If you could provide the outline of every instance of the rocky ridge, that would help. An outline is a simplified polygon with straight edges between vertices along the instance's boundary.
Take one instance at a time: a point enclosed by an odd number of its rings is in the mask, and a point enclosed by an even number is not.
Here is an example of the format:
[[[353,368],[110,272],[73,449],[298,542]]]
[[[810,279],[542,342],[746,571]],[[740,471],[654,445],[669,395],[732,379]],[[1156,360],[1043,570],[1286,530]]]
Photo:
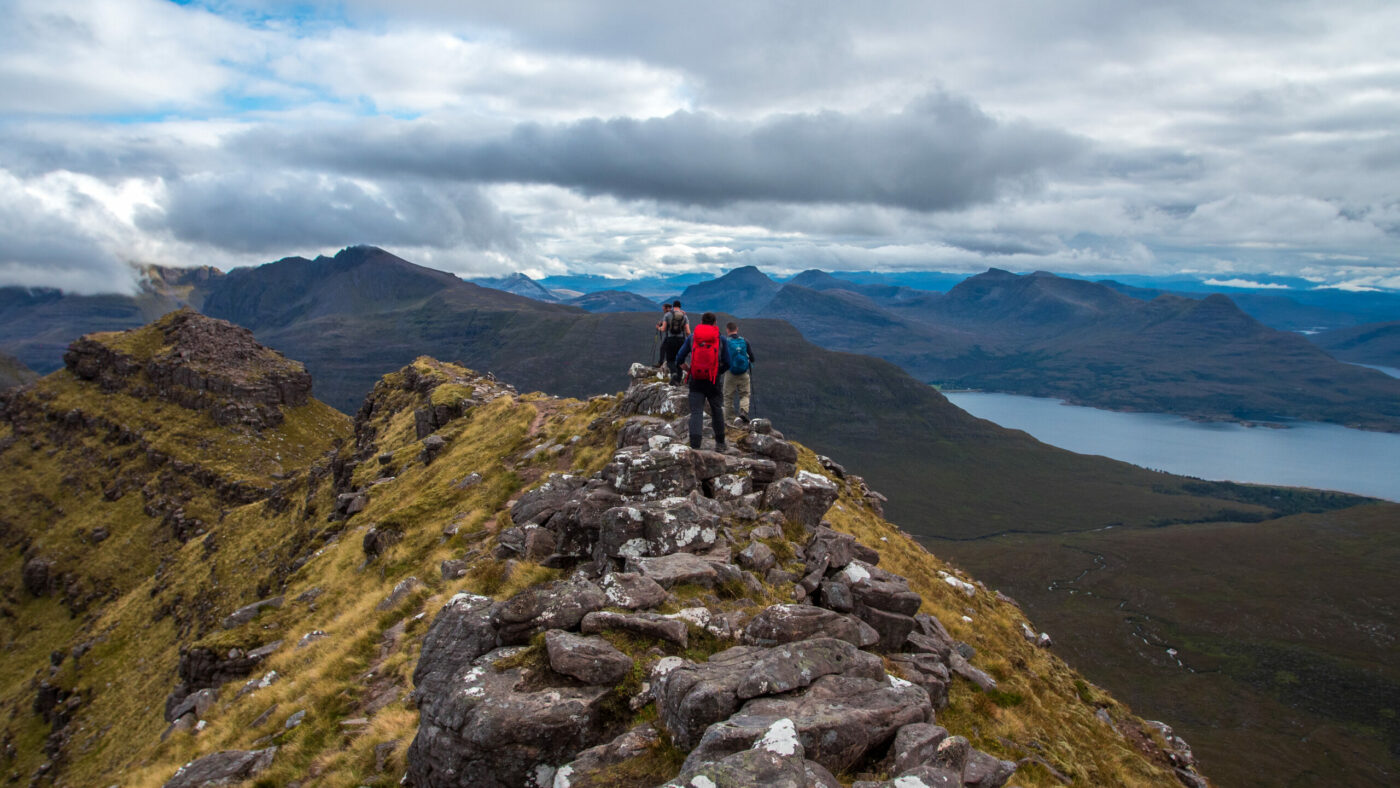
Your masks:
[[[970,662],[974,649],[954,639],[903,577],[879,567],[880,553],[823,521],[844,483],[862,490],[864,501],[878,504],[878,497],[829,459],[822,464],[829,475],[797,469],[798,451],[764,419],[753,420],[724,453],[684,446],[685,392],[655,380],[651,370],[636,364],[618,410],[634,417],[619,431],[618,448],[603,470],[588,478],[558,473],[511,503],[511,526],[497,534],[496,555],[569,570],[568,578],[524,590],[504,600],[462,592],[451,598],[428,629],[414,679],[421,724],[407,755],[406,784],[422,788],[520,786],[567,788],[611,784],[632,760],[648,758],[662,740],[686,756],[668,786],[840,786],[837,775],[882,775],[883,779],[857,779],[854,786],[1003,786],[1019,765],[977,749],[934,722],[955,680],[995,693],[998,682]],[[608,702],[623,687],[631,710],[655,709],[652,718],[627,728],[611,717]],[[685,649],[692,634],[710,639],[718,649],[706,656],[669,656],[645,643],[663,641]],[[1205,785],[1186,759],[1176,771],[1186,785]],[[654,612],[690,593],[706,604]],[[975,596],[979,588],[946,572],[948,584]],[[601,636],[610,632],[635,646],[631,655]],[[1030,641],[1048,648],[1049,638],[1023,625]]]

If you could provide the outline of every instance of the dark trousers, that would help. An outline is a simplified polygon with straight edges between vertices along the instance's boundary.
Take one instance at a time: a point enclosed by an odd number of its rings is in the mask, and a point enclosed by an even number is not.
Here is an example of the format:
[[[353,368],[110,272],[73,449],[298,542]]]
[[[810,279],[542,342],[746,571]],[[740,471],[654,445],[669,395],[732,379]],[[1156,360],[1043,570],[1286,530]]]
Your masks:
[[[681,376],[679,367],[676,363],[676,357],[684,343],[684,336],[668,334],[662,344],[662,355],[670,372],[672,385],[679,384]]]
[[[691,448],[700,448],[702,438],[703,420],[703,409],[708,402],[717,449],[723,448],[725,441],[725,426],[722,402],[722,388],[719,382],[713,383],[702,380],[689,382],[689,440]]]

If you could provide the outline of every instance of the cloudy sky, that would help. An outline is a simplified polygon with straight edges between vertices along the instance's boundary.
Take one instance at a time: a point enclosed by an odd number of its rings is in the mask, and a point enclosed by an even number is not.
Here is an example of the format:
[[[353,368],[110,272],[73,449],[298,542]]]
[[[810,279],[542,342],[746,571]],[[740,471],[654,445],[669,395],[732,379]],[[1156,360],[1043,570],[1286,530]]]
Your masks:
[[[1123,3],[1116,0],[1036,2],[556,2],[464,3],[453,0],[287,4],[250,0],[0,0],[0,284],[48,285],[89,292],[131,287],[130,262],[233,267],[367,243],[462,275],[716,271],[753,263],[773,272],[823,269],[980,271],[988,267],[1093,274],[1197,272],[1246,284],[1267,273],[1302,276],[1325,286],[1400,288],[1400,4],[1388,1]]]

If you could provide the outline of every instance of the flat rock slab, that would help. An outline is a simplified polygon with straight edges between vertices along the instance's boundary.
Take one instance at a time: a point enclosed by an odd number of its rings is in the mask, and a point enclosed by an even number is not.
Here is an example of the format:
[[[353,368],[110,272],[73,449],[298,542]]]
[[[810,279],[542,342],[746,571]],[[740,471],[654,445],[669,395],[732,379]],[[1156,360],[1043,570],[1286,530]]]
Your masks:
[[[781,693],[805,687],[823,676],[837,674],[880,680],[885,676],[883,661],[876,655],[863,651],[848,642],[833,638],[816,638],[771,648],[753,665],[748,674],[736,689],[737,696],[745,700],[756,697]]]
[[[253,751],[224,751],[200,758],[184,766],[168,781],[164,784],[164,788],[210,788],[237,784],[253,777],[270,767],[278,748],[271,747],[266,749]]]
[[[710,561],[689,553],[676,553],[671,555],[628,559],[627,565],[628,571],[635,571],[651,579],[663,587],[668,588],[685,583],[693,583],[713,588],[719,578],[719,573]]]
[[[869,755],[886,747],[900,728],[910,724],[930,721],[934,715],[927,694],[914,685],[894,686],[888,681],[837,675],[820,677],[801,693],[758,698],[748,701],[736,715],[710,726],[687,758],[684,769],[751,747],[777,719],[790,719],[808,758],[837,773],[849,770]]]
[[[854,617],[810,605],[788,604],[771,606],[758,614],[747,627],[744,634],[744,641],[754,645],[769,646],[820,637],[834,637],[862,648],[879,643],[879,634],[867,624]]]
[[[632,670],[633,660],[602,638],[577,635],[559,630],[549,630],[545,636],[546,649],[551,668],[558,673],[570,676],[591,685],[615,686]]]
[[[652,613],[645,613],[630,615],[606,611],[600,611],[587,614],[581,622],[580,630],[584,634],[595,634],[608,630],[618,630],[675,643],[683,648],[688,646],[688,629],[684,621]]]
[[[648,609],[657,607],[664,603],[668,593],[655,580],[637,573],[613,572],[604,576],[600,583],[609,605],[630,610]]]

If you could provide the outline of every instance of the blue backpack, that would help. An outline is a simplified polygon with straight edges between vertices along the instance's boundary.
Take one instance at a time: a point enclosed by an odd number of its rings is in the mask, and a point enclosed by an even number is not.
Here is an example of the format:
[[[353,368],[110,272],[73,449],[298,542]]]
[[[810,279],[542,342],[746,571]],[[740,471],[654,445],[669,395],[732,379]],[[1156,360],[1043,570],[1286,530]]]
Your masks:
[[[746,374],[750,369],[750,361],[747,342],[743,337],[727,337],[729,361],[729,372],[736,374]]]

